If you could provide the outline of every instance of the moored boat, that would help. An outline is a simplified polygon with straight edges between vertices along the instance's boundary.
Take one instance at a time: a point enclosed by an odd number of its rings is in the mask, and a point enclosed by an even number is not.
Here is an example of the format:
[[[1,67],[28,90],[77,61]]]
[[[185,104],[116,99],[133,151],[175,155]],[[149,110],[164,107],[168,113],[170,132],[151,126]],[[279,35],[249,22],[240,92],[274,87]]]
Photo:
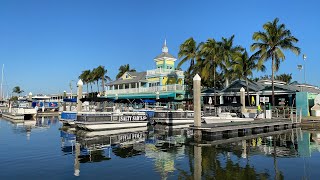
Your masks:
[[[150,119],[152,120],[156,123],[164,124],[168,124],[172,125],[177,124],[190,124],[194,123],[194,111],[190,111],[174,110],[156,110],[154,113],[154,117]]]
[[[128,128],[141,127],[146,127],[148,122],[147,117],[145,112],[111,112],[113,113],[107,112],[78,112],[77,115],[77,120],[75,121],[75,125],[79,128],[91,131],[101,130],[116,129]]]
[[[218,116],[208,116],[202,117],[202,122],[207,124],[222,123],[239,122],[246,122],[255,120],[252,118],[247,118],[237,117],[236,113],[233,113],[226,112],[218,114]]]

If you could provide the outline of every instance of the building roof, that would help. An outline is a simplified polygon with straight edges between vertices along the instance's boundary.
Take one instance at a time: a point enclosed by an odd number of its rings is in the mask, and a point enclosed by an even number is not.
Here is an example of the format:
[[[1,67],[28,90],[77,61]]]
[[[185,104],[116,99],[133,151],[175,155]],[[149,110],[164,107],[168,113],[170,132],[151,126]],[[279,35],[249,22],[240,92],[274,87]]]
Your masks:
[[[177,59],[175,57],[167,52],[162,52],[162,53],[154,58],[155,60],[158,59],[162,59],[166,58]]]
[[[222,90],[222,92],[239,92],[241,87],[246,87],[246,82],[242,80],[237,80],[233,82],[229,85],[229,86]],[[249,87],[248,87],[250,92],[251,91],[257,92],[263,89],[264,89],[265,86],[263,84],[256,82],[249,81],[248,83]]]
[[[162,53],[154,58],[154,60],[158,60],[171,59],[176,60],[176,58],[172,55],[168,53],[168,48],[166,42],[166,41],[165,39],[162,49]]]
[[[135,83],[142,82],[146,81],[146,72],[125,72],[127,73],[133,78],[131,79],[122,79],[120,78],[107,84],[108,85],[116,85],[120,84]]]

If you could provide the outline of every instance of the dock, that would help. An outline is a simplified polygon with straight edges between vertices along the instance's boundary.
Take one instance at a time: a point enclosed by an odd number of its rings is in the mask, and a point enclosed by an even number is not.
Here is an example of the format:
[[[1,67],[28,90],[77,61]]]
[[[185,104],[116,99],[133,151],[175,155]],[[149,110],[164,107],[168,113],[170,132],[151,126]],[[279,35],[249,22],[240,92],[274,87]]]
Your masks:
[[[14,120],[22,120],[23,122],[24,118],[24,114],[20,114],[8,113],[4,113],[3,112],[2,117]]]
[[[270,132],[290,129],[295,128],[300,126],[300,122],[296,121],[292,121],[288,119],[262,119],[260,120],[256,120],[248,122],[236,122],[226,123],[206,124],[202,124],[201,127],[190,126],[190,128],[196,132],[201,132],[202,140],[212,140],[219,139],[223,137],[233,137],[253,135],[258,134]]]
[[[59,116],[59,112],[38,112],[37,115],[37,117],[48,117],[55,116]]]

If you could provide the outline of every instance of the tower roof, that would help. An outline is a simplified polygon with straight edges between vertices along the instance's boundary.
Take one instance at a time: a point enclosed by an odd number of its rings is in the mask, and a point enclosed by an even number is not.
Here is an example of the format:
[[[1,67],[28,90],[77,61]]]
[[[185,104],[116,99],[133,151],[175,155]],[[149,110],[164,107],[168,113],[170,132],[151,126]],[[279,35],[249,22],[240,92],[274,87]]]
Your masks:
[[[168,49],[166,41],[166,39],[165,39],[162,49],[162,53],[154,58],[155,61],[160,60],[170,59],[175,61],[176,59],[174,56],[168,53]]]

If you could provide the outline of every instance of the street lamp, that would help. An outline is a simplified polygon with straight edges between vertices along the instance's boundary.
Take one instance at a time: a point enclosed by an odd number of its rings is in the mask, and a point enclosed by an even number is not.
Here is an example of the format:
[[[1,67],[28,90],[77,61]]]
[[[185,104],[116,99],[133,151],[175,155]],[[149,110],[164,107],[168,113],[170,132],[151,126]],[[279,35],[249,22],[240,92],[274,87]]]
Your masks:
[[[305,54],[303,54],[304,66],[304,79],[306,85],[306,58],[307,58]]]
[[[299,73],[300,75],[302,68],[303,70],[303,67],[300,63],[298,66],[297,64],[297,69],[298,69],[300,73]],[[300,84],[300,91],[302,91],[302,86],[301,85],[303,84]]]

